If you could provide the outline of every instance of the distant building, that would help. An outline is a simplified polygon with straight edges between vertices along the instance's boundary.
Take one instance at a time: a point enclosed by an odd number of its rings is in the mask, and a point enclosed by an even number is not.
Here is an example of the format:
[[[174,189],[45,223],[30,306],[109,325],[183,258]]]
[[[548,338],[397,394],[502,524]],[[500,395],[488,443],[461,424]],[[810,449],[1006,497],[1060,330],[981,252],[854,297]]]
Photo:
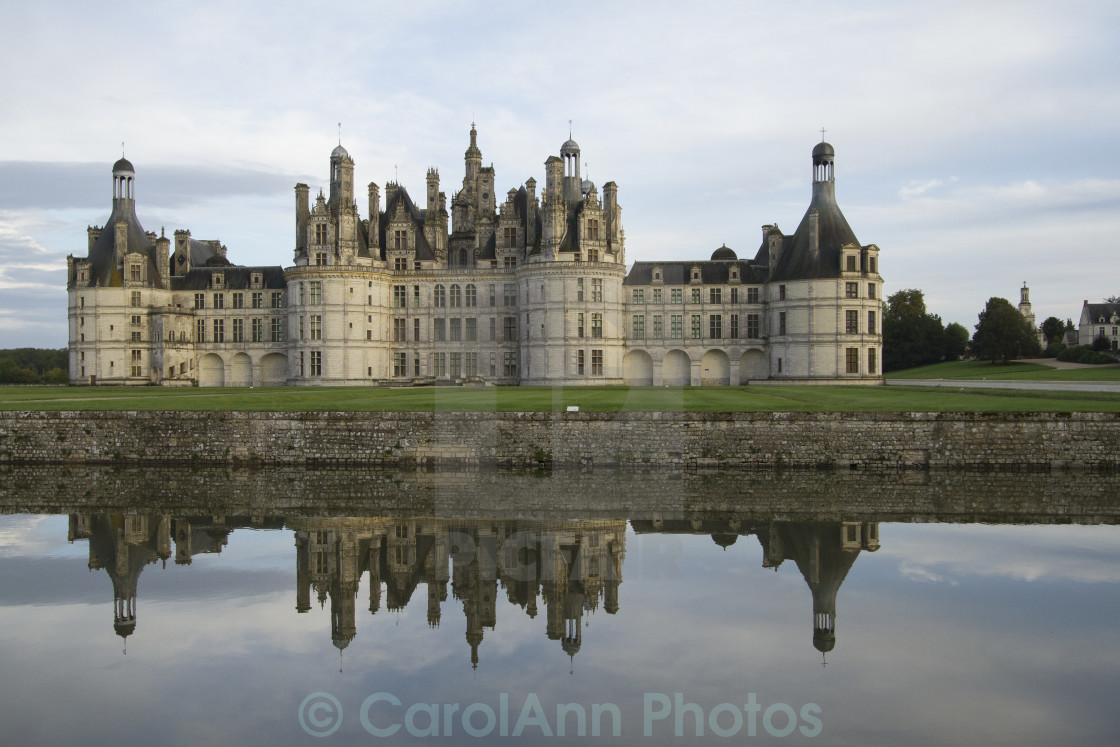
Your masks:
[[[543,191],[532,177],[498,199],[493,166],[484,167],[472,125],[461,187],[447,202],[437,169],[428,169],[424,199],[419,204],[399,184],[368,185],[367,219],[361,218],[354,196],[354,162],[341,144],[330,153],[330,192],[311,199],[309,186],[296,184],[295,241],[292,266],[244,267],[231,264],[220,241],[199,241],[182,229],[169,236],[144,231],[135,213],[135,169],[124,157],[113,166],[113,210],[104,228],[89,227],[87,257],[68,257],[69,372],[71,384],[144,384],[209,386],[422,384],[440,381],[541,385],[563,384],[734,385],[752,382],[875,383],[881,381],[881,279],[876,245],[861,245],[835,202],[834,149],[823,141],[813,149],[812,201],[794,234],[785,235],[774,225],[762,226],[762,243],[753,259],[741,259],[723,245],[706,260],[635,263],[628,274],[617,184],[608,181],[600,190],[581,175],[579,145],[570,139],[546,161]]]
[[[1096,337],[1103,336],[1109,341],[1111,351],[1116,352],[1120,343],[1120,304],[1114,303],[1102,303],[1090,304],[1088,300],[1084,300],[1080,320],[1078,326],[1078,345],[1091,345]]]

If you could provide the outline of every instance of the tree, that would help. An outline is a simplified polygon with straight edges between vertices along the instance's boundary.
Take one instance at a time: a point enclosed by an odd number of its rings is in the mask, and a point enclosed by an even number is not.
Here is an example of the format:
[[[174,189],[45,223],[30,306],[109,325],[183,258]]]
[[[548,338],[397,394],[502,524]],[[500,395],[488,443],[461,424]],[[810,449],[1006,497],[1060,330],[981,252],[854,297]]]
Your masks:
[[[1008,300],[992,296],[978,316],[978,322],[972,342],[973,354],[978,358],[990,359],[993,363],[999,360],[1006,363],[1013,358],[1036,354],[1038,350],[1037,336],[1031,326]]]
[[[1105,303],[1116,304],[1120,303],[1120,295],[1116,295],[1105,298],[1104,301]]]
[[[1111,346],[1109,338],[1103,334],[1099,334],[1093,338],[1090,348],[1096,352],[1104,352],[1110,350]]]
[[[1056,317],[1052,316],[1044,320],[1041,326],[1041,329],[1048,344],[1062,341],[1064,337],[1066,327],[1064,323]]]
[[[939,362],[942,358],[945,345],[944,329],[939,316],[927,313],[922,291],[917,289],[904,289],[889,296],[884,307],[883,318],[883,371],[890,371],[914,367]]]
[[[969,340],[969,334],[966,328],[961,324],[954,322],[947,325],[944,330],[943,358],[947,361],[953,361],[961,359],[966,353]]]

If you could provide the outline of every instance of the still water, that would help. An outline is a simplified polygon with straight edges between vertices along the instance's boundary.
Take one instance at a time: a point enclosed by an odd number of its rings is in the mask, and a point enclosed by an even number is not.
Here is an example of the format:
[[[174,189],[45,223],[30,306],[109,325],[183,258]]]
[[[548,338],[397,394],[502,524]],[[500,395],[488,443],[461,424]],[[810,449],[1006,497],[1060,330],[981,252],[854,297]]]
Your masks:
[[[783,473],[768,474],[594,473],[415,473],[50,470],[17,468],[0,473],[0,717],[4,744],[159,744],[546,743],[561,740],[625,745],[694,743],[971,744],[1116,743],[1120,736],[1115,706],[1120,684],[1120,482],[1112,476]]]

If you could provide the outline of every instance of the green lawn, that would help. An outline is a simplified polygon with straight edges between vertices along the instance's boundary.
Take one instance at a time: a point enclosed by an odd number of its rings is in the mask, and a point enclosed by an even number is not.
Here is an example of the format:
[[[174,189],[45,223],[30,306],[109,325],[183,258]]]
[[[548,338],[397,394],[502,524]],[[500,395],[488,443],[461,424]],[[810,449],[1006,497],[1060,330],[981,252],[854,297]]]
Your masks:
[[[0,410],[155,410],[192,411],[561,411],[572,404],[590,412],[647,411],[709,411],[770,412],[852,411],[856,412],[927,411],[973,412],[978,411],[1055,412],[1120,411],[1120,394],[1092,393],[973,390],[964,391],[914,387],[851,386],[847,387],[799,386],[695,387],[513,387],[462,388],[454,387],[396,388],[205,388],[179,389],[157,388],[1,386]]]
[[[1058,369],[1033,363],[1013,362],[1004,365],[981,361],[960,361],[934,364],[885,374],[889,379],[987,379],[1053,381],[1120,381],[1120,365],[1095,366],[1075,369]]]

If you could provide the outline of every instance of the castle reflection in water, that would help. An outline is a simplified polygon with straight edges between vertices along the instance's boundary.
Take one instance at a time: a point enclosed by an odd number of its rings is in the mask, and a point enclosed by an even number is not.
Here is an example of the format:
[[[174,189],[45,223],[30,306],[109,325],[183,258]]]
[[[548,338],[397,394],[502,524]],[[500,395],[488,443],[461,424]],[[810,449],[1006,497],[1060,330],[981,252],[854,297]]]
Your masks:
[[[404,610],[412,601],[420,584],[427,589],[427,625],[440,626],[448,593],[462,608],[472,665],[477,666],[485,629],[497,626],[499,591],[533,620],[544,606],[546,635],[572,657],[581,649],[584,617],[601,608],[610,615],[618,612],[627,523],[624,519],[526,520],[337,517],[292,519],[230,516],[177,518],[169,514],[71,513],[68,540],[89,540],[89,568],[106,570],[113,583],[114,631],[124,639],[137,629],[138,579],[145,566],[173,558],[176,564],[189,564],[196,555],[221,552],[235,528],[294,530],[296,551],[296,611],[303,614],[313,609],[312,596],[324,610],[329,604],[333,645],[342,651],[358,635],[358,593],[363,574],[369,574],[369,613]],[[751,534],[762,546],[762,566],[777,569],[785,560],[793,560],[812,592],[813,645],[824,653],[835,647],[837,592],[860,551],[879,548],[878,523],[838,521],[743,521],[732,519],[630,520],[635,534],[706,534],[724,548]]]

